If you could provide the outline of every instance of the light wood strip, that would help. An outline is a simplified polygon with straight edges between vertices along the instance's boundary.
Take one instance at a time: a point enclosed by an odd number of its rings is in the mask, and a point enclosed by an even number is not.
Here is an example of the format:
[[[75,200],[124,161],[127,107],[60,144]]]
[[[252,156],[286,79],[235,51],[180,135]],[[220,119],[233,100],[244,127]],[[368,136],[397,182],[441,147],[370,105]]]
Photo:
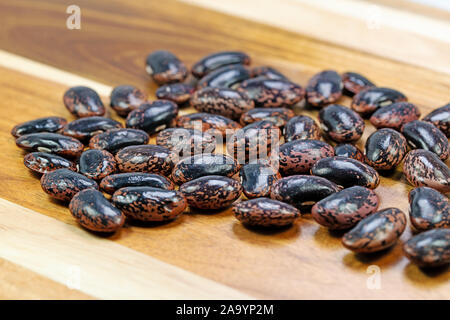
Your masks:
[[[105,239],[91,236],[81,229],[48,217],[0,198],[0,257],[22,266],[57,282],[77,288],[82,292],[95,297],[105,299],[249,299],[250,297],[233,289],[162,262],[149,256],[130,249]]]
[[[244,18],[304,34],[311,37],[399,61],[404,62],[450,74],[450,24],[446,21],[437,20],[416,14],[381,5],[376,5],[356,0],[324,0],[320,1],[310,0],[283,0],[279,1],[261,0],[237,0],[219,1],[197,0],[181,0],[186,2]]]

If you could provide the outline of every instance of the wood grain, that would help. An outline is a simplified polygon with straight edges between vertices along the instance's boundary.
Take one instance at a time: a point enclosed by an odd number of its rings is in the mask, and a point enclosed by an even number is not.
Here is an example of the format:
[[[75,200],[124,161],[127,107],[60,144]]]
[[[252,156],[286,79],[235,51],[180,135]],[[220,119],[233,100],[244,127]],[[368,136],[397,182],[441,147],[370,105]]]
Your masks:
[[[173,51],[190,64],[209,52],[225,49],[239,49],[249,52],[254,58],[254,65],[270,64],[303,85],[312,74],[325,68],[334,68],[340,71],[355,70],[361,72],[378,84],[397,88],[405,93],[425,113],[447,102],[450,85],[450,77],[444,74],[342,48],[289,32],[187,5],[170,1],[162,7],[156,2],[97,1],[93,2],[79,1],[82,8],[82,30],[65,30],[65,3],[55,1],[45,1],[38,5],[34,2],[18,0],[13,3],[0,3],[0,13],[4,27],[0,31],[0,48],[109,86],[125,83],[135,84],[149,92],[152,98],[156,87],[145,74],[143,63],[146,54],[152,50],[166,48]],[[398,298],[429,299],[450,298],[450,272],[446,269],[431,273],[422,270],[411,264],[401,255],[401,243],[383,254],[368,257],[356,255],[341,247],[339,234],[330,233],[306,216],[292,228],[270,233],[246,229],[234,219],[229,210],[214,214],[205,214],[191,210],[174,222],[159,226],[130,223],[110,241],[234,288],[246,294],[259,298],[354,298]],[[41,116],[58,115],[72,119],[61,103],[62,95],[66,88],[65,79],[60,79],[59,84],[45,80],[46,73],[27,75],[0,67],[0,109],[3,115],[0,119],[0,162],[9,164],[0,166],[0,197],[21,205],[73,227],[77,225],[64,205],[51,200],[41,191],[37,177],[26,170],[22,163],[24,153],[15,147],[13,137],[8,133],[14,124]],[[396,206],[407,212],[407,192],[412,188],[406,182],[399,169],[382,179],[381,186],[376,190],[382,199],[382,207]],[[375,290],[367,288],[367,267],[375,265],[381,269],[381,288]],[[317,117],[317,111],[296,109],[296,113],[307,114]],[[360,145],[374,129],[369,124]],[[402,242],[412,236],[409,228],[402,238]],[[342,99],[341,103],[348,106],[350,99]],[[95,237],[81,229],[88,237]]]

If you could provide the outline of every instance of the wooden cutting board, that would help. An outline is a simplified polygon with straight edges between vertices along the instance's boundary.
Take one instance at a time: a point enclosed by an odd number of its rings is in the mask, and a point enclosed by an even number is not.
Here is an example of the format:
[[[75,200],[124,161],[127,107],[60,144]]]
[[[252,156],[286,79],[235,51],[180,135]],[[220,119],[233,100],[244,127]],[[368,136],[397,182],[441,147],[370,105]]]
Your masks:
[[[211,215],[190,210],[174,222],[157,226],[130,222],[118,233],[111,237],[99,237],[80,228],[64,205],[49,198],[40,188],[39,178],[23,166],[23,152],[15,146],[10,130],[17,123],[43,116],[57,115],[73,119],[62,103],[62,95],[68,86],[80,84],[88,85],[99,91],[108,105],[108,96],[112,86],[128,83],[143,88],[153,100],[156,86],[144,72],[144,59],[149,52],[163,48],[174,52],[189,65],[208,53],[220,50],[242,49],[253,57],[253,65],[270,65],[280,70],[293,80],[304,86],[312,74],[324,69],[361,72],[379,85],[393,87],[405,93],[410,101],[418,105],[424,115],[449,101],[450,76],[424,67],[380,57],[299,34],[179,2],[161,1],[76,1],[82,13],[81,30],[66,29],[66,1],[17,1],[0,3],[0,107],[2,113],[0,120],[0,243],[1,298],[147,298],[152,299],[191,298],[228,299],[232,298],[331,299],[450,299],[449,268],[430,271],[422,270],[410,263],[402,254],[401,246],[412,234],[409,226],[398,244],[389,251],[370,256],[356,255],[342,247],[339,235],[319,226],[307,215],[292,227],[278,232],[264,232],[244,228],[233,216],[230,209]],[[395,172],[382,176],[380,187],[375,190],[381,198],[381,208],[395,206],[408,213],[407,193],[413,188],[404,180],[400,166]],[[375,130],[369,123],[365,133],[358,145],[363,148],[366,137]],[[317,111],[295,109],[296,113],[317,116]],[[340,103],[348,106],[351,99],[343,98]],[[121,121],[113,111],[109,115]],[[183,109],[184,114],[192,109]]]

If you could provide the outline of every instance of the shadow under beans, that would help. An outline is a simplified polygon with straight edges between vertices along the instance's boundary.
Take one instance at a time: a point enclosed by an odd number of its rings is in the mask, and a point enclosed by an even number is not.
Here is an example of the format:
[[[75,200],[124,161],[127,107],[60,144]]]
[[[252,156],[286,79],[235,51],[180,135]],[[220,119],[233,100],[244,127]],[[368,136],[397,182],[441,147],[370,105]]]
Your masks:
[[[183,222],[184,218],[182,214],[176,218],[171,220],[163,221],[141,221],[136,219],[128,218],[127,219],[124,225],[124,228],[134,227],[149,228],[170,228],[175,227],[179,225]]]
[[[202,209],[189,207],[189,208],[185,213],[185,214],[192,215],[207,215],[205,216],[211,215],[220,216],[222,215],[227,216],[231,214],[231,206],[228,207],[220,209]]]
[[[254,227],[244,226],[241,222],[236,221],[233,225],[233,232],[239,240],[247,242],[253,244],[263,246],[282,246],[287,244],[299,238],[300,232],[300,227],[297,222],[292,225],[280,228],[270,228]]]
[[[434,287],[445,284],[450,280],[450,265],[446,265],[437,267],[420,267],[411,262],[409,262],[405,267],[403,271],[404,276],[409,282],[418,287]]]
[[[403,174],[401,170],[396,170],[396,168],[392,168],[394,169],[386,170],[377,170],[380,176],[386,178],[394,179],[395,180],[399,180],[402,176]]]
[[[380,267],[385,268],[397,264],[400,260],[404,258],[402,250],[402,244],[400,240],[397,244],[392,247],[377,252],[369,253],[358,253],[350,252],[343,257],[343,263],[345,266],[357,271],[366,272],[366,268],[370,265],[375,264]]]
[[[342,245],[341,240],[342,236],[349,230],[329,230],[329,229],[322,226],[320,226],[314,234],[314,241],[322,248],[329,250],[335,250],[342,249]]]

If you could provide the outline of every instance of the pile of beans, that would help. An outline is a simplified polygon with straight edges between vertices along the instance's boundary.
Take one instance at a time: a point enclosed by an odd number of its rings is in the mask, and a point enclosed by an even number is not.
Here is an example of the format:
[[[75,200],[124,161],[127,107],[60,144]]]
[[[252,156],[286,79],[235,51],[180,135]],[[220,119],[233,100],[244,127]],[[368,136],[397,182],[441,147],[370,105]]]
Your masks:
[[[173,53],[161,50],[151,53],[146,60],[146,71],[160,87],[156,91],[157,100],[148,102],[146,94],[134,86],[122,85],[115,87],[110,96],[110,106],[120,116],[126,118],[124,123],[104,117],[106,109],[99,95],[92,89],[81,86],[69,88],[64,94],[63,101],[67,109],[78,119],[68,123],[65,119],[57,117],[40,118],[17,125],[11,130],[18,146],[29,152],[24,159],[25,166],[42,175],[41,186],[47,194],[68,204],[71,213],[84,228],[97,232],[116,232],[128,218],[144,221],[169,221],[178,217],[189,207],[201,210],[220,210],[231,206],[237,219],[248,227],[273,228],[289,226],[302,215],[310,213],[315,222],[329,229],[346,230],[341,243],[352,251],[366,253],[381,251],[394,245],[407,227],[406,214],[397,208],[379,208],[380,200],[375,190],[380,183],[379,171],[393,170],[403,162],[403,175],[415,188],[409,194],[411,226],[417,234],[404,244],[404,254],[418,266],[438,266],[450,263],[450,204],[446,195],[450,190],[450,170],[444,161],[449,157],[450,104],[437,109],[420,120],[420,111],[404,94],[391,88],[379,87],[360,74],[352,72],[340,74],[332,70],[323,71],[313,76],[304,88],[271,67],[250,67],[250,57],[242,52],[219,52],[205,57],[192,66],[190,75],[187,67]],[[378,129],[367,138],[364,152],[353,144],[364,134],[365,117]],[[295,105],[317,108],[319,124],[308,115],[296,115],[291,108]],[[351,108],[337,104],[342,95],[353,97]],[[180,108],[191,105],[199,112],[178,116]],[[215,152],[218,140],[222,144],[225,137],[227,154]],[[258,143],[256,160],[250,155],[256,139]],[[156,134],[156,144],[149,144],[150,136]]]

